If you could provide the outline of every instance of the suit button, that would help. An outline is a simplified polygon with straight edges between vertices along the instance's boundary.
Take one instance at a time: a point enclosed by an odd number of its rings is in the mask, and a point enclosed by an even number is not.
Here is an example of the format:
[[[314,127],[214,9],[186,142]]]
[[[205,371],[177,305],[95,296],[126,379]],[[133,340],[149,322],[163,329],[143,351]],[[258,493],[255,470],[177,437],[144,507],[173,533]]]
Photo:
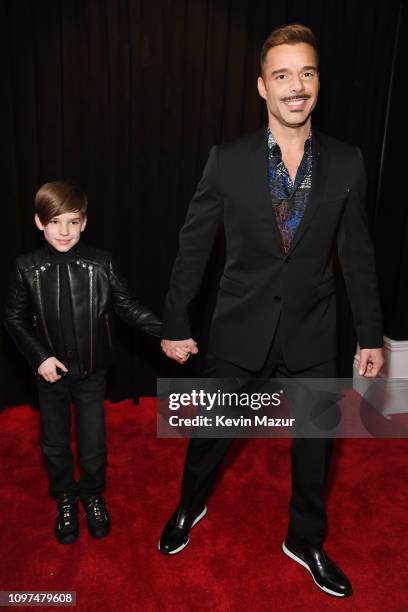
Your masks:
[[[285,260],[286,263],[290,263],[292,260],[293,259],[289,256],[287,256]]]
[[[274,300],[278,302],[282,301],[281,300],[281,297],[279,296],[274,296]]]

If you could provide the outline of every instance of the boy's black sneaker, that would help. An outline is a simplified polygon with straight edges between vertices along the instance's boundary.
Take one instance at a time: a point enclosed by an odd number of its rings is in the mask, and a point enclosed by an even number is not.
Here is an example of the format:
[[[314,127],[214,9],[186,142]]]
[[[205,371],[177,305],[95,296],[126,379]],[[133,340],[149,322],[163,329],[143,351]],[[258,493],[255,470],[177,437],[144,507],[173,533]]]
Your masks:
[[[110,530],[110,519],[106,508],[105,501],[102,495],[94,495],[92,496],[82,497],[81,500],[86,513],[88,529],[91,534],[94,538],[101,538],[107,536]]]
[[[57,508],[57,515],[55,527],[55,536],[59,543],[64,544],[71,544],[78,538],[79,530],[78,519],[77,496],[65,493],[56,498]]]

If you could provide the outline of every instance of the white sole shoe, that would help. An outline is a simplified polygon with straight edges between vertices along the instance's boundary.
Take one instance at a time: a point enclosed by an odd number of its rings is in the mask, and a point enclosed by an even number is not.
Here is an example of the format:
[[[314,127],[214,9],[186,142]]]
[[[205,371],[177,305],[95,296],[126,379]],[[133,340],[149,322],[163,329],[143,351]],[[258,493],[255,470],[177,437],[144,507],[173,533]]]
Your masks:
[[[285,554],[308,570],[311,575],[316,586],[325,592],[331,595],[338,597],[345,597],[347,594],[341,594],[319,584],[316,580],[308,565],[301,559],[296,555],[289,550],[283,541],[282,545],[282,549]]]

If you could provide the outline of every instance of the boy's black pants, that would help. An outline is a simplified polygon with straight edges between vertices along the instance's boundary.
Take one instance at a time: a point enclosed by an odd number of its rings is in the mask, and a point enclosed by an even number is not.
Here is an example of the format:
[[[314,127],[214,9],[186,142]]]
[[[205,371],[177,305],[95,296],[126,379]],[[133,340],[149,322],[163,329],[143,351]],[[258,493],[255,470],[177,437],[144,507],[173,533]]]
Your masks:
[[[99,370],[82,380],[77,363],[70,363],[68,374],[53,384],[42,380],[37,381],[41,419],[41,447],[47,458],[50,496],[56,498],[63,492],[83,496],[99,494],[104,490],[106,473],[106,461],[107,455],[105,427],[104,399],[106,383],[106,369]],[[71,433],[71,401],[75,406],[75,415],[80,474],[79,484],[74,480],[74,461],[70,443]]]

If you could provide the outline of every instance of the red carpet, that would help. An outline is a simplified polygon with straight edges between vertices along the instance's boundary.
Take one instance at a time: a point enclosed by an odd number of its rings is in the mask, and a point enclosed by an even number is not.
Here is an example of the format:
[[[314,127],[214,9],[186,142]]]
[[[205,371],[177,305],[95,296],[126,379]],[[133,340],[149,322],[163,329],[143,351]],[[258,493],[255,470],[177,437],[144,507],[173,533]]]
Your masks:
[[[281,542],[285,534],[289,493],[289,471],[288,440],[263,440],[239,441],[227,460],[230,466],[212,497],[206,518],[192,531],[190,545],[180,555],[166,557],[157,552],[157,541],[163,524],[176,502],[185,446],[185,440],[157,439],[154,401],[146,399],[137,407],[128,402],[107,406],[110,457],[106,497],[113,524],[111,536],[96,542],[87,533],[85,519],[81,520],[80,539],[71,546],[60,546],[53,537],[54,505],[47,497],[46,475],[38,445],[39,414],[28,407],[9,408],[0,413],[1,492],[0,541],[0,590],[77,590],[77,610],[84,611],[240,611],[323,611],[330,610],[400,612],[407,611],[407,517],[406,440],[337,440],[333,466],[333,481],[329,501],[330,532],[325,547],[351,578],[355,592],[348,600],[337,600],[318,590],[305,570],[281,553]]]

